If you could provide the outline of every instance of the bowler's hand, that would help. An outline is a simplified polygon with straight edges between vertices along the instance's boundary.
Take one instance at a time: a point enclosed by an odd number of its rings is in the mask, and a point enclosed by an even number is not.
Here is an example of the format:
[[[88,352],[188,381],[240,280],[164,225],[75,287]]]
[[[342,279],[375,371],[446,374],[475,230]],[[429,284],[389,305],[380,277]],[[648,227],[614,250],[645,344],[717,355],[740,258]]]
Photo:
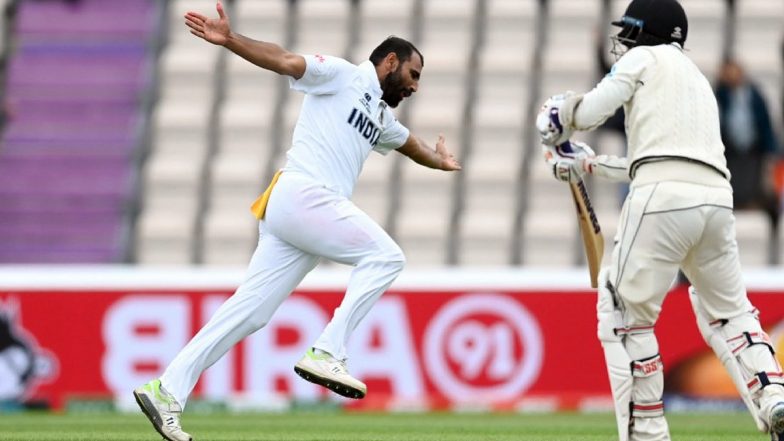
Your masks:
[[[211,19],[203,15],[196,12],[187,12],[184,17],[185,19],[185,24],[189,27],[192,34],[216,45],[225,45],[231,32],[229,20],[225,13],[221,1],[218,1],[216,7],[219,19]]]
[[[440,169],[447,171],[454,171],[461,170],[462,168],[458,161],[454,157],[447,149],[445,145],[445,139],[443,134],[439,134],[439,136],[435,146],[436,153],[441,159],[441,165]]]

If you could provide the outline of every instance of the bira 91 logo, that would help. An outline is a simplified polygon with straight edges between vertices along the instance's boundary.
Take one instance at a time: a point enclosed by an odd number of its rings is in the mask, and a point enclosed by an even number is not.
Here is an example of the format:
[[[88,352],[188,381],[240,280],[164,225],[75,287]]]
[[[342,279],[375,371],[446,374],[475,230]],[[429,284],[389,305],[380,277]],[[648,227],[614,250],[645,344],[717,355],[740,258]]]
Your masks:
[[[543,360],[543,340],[539,324],[531,313],[520,303],[505,295],[478,293],[459,297],[446,304],[433,318],[425,333],[424,354],[429,376],[444,395],[457,402],[488,403],[519,398],[535,381],[539,375]]]

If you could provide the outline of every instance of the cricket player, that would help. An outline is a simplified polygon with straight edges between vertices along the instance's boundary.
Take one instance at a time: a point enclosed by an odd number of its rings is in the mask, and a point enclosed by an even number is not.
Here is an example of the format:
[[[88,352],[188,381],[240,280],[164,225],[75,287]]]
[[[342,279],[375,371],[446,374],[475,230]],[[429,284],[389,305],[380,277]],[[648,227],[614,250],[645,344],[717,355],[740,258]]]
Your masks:
[[[306,94],[285,165],[264,193],[251,207],[259,221],[259,242],[250,262],[245,281],[172,361],[161,377],[135,390],[135,398],[157,431],[168,441],[192,440],[181,428],[180,415],[200,375],[240,340],[266,325],[278,307],[322,257],[354,266],[343,301],[321,335],[295,366],[295,371],[303,378],[349,398],[364,398],[367,386],[351,376],[347,369],[346,343],[353,330],[403,269],[405,258],[400,248],[386,232],[350,200],[354,186],[365,160],[372,150],[384,154],[396,150],[419,164],[440,170],[453,171],[461,168],[440,137],[433,150],[396,120],[391,110],[417,90],[423,66],[423,55],[407,40],[390,36],[372,52],[368,60],[356,66],[343,59],[321,55],[301,55],[289,52],[272,43],[253,40],[232,32],[222,4],[217,2],[217,20],[195,12],[185,14],[185,22],[192,34],[210,43],[223,46],[257,66],[290,77],[291,88]]]
[[[630,192],[625,200],[610,264],[600,272],[597,309],[598,335],[604,350],[613,396],[620,441],[657,441],[670,439],[662,401],[663,367],[654,329],[665,296],[680,267],[691,283],[690,296],[700,332],[728,370],[760,430],[769,432],[773,440],[784,440],[784,380],[769,339],[760,326],[757,309],[749,302],[742,280],[733,215],[733,197],[721,141],[717,105],[709,82],[683,51],[689,25],[683,7],[675,0],[632,0],[621,19],[611,24],[622,28],[613,38],[617,60],[610,73],[591,91],[584,94],[567,93],[549,98],[537,118],[537,126],[548,149],[549,162],[557,179],[574,182],[586,173],[616,181],[630,181]],[[579,143],[572,143],[575,154],[558,156],[573,130],[593,130],[621,107],[625,108],[628,157],[597,156]]]

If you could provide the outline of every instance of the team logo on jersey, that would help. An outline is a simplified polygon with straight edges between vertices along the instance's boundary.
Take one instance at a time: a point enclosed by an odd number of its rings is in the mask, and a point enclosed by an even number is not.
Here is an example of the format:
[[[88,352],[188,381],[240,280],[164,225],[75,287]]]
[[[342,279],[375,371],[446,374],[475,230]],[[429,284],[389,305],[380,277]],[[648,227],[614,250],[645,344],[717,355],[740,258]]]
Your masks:
[[[317,54],[313,57],[320,63],[324,63],[325,61],[325,57],[319,54]]]
[[[372,99],[371,95],[368,92],[364,93],[363,97],[358,100],[361,105],[366,109],[367,113],[368,113],[372,114],[373,112],[371,110],[370,103]]]
[[[381,131],[372,120],[371,117],[365,114],[355,107],[351,113],[347,121],[351,125],[357,130],[359,134],[369,142],[371,146],[375,146],[377,143],[381,133]]]
[[[367,113],[371,113],[370,102],[369,98],[370,98],[368,94],[365,94],[365,99],[363,100],[362,98],[358,99],[358,102],[364,107],[367,112]]]

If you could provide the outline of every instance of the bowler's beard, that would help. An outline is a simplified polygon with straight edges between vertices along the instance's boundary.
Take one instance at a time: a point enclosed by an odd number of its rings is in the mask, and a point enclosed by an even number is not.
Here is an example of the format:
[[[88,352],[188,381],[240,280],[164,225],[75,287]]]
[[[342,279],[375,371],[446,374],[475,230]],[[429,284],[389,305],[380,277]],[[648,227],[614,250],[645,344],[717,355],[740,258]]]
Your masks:
[[[395,108],[403,100],[403,95],[406,90],[403,86],[402,69],[402,65],[400,65],[397,70],[388,74],[380,84],[383,92],[382,96],[382,100],[387,103],[390,107]],[[405,95],[410,95],[410,92]]]

